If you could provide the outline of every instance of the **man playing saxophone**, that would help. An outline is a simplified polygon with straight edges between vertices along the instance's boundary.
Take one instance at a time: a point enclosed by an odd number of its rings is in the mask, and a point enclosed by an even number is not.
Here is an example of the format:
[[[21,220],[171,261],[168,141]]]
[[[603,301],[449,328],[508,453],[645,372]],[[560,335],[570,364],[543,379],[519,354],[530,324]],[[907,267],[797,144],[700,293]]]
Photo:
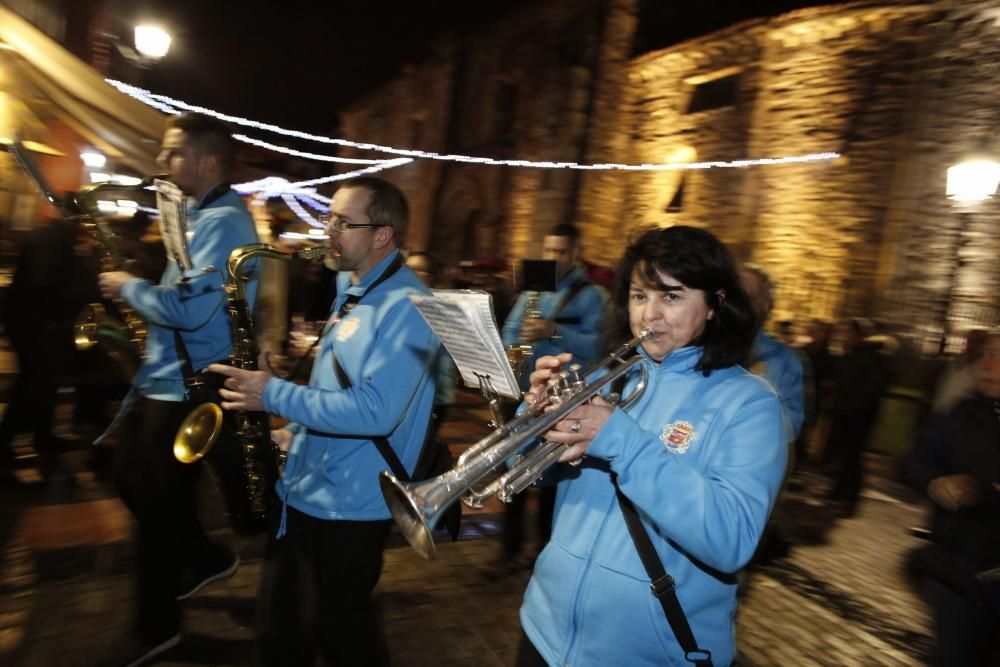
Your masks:
[[[289,427],[271,432],[276,443],[289,452],[282,479],[276,484],[279,501],[257,600],[258,616],[255,662],[260,665],[313,665],[318,652],[329,665],[383,665],[388,657],[369,597],[379,578],[391,516],[379,490],[378,478],[392,456],[412,475],[428,427],[435,391],[433,362],[440,344],[408,297],[429,292],[399,254],[408,219],[407,200],[394,185],[376,177],[361,177],[346,182],[334,195],[325,227],[338,273],[338,294],[321,337],[308,387],[281,380],[269,373],[212,365],[210,370],[229,376],[220,392],[225,410],[265,410],[291,420]]]
[[[227,547],[210,543],[197,517],[195,487],[201,466],[177,462],[173,454],[174,434],[193,406],[185,401],[184,352],[193,371],[203,371],[210,362],[228,359],[232,343],[223,284],[228,257],[236,247],[258,241],[254,224],[241,199],[227,183],[235,152],[228,127],[212,118],[195,114],[183,114],[169,119],[158,160],[172,182],[195,203],[187,212],[187,247],[192,269],[184,272],[176,259],[170,260],[157,286],[122,270],[100,274],[99,283],[104,298],[121,298],[149,322],[144,360],[132,382],[133,389],[123,409],[122,435],[113,473],[117,490],[136,519],[137,604],[134,621],[134,635],[112,653],[118,665],[138,664],[179,642],[180,620],[179,599],[184,599],[209,582],[235,573],[239,560]],[[256,291],[256,277],[246,287],[251,304]]]
[[[530,346],[531,354],[526,367],[532,369],[538,357],[566,352],[573,355],[573,360],[585,367],[598,359],[600,326],[607,297],[605,290],[589,281],[581,257],[579,229],[574,224],[564,223],[553,226],[543,240],[543,259],[556,261],[557,291],[537,295],[537,312],[532,313],[530,303],[532,297],[526,292],[520,295],[503,326],[502,339],[505,346],[524,344]],[[490,576],[501,576],[512,572],[519,567],[518,559],[524,540],[525,494],[519,494],[505,505],[504,527],[500,554],[497,562],[489,571]],[[529,564],[548,540],[551,529],[552,508],[554,501],[554,486],[541,486],[539,492],[536,533],[537,547],[529,559]]]

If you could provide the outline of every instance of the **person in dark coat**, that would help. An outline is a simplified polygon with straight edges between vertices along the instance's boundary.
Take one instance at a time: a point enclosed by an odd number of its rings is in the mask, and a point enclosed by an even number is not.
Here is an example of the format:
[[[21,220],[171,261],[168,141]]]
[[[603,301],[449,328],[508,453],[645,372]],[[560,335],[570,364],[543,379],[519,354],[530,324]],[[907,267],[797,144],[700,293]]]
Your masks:
[[[932,665],[1000,665],[1000,642],[996,641],[1000,608],[1000,577],[995,576],[1000,560],[1000,332],[992,332],[977,366],[978,375],[975,393],[944,414],[932,414],[919,432],[913,449],[906,463],[906,478],[917,488],[925,492],[932,502],[931,543],[917,550],[911,561],[911,569],[920,577],[923,591],[934,613],[937,641]]]
[[[33,445],[38,454],[41,473],[47,481],[65,474],[59,462],[59,444],[52,432],[59,380],[72,374],[73,359],[73,326],[82,306],[92,297],[97,300],[95,281],[81,277],[87,265],[77,248],[77,226],[74,220],[56,219],[38,226],[25,235],[20,246],[12,282],[6,293],[3,311],[4,330],[17,357],[18,373],[9,395],[9,402],[0,427],[0,462],[11,467],[14,458],[13,441],[18,433],[30,430],[33,435]]]

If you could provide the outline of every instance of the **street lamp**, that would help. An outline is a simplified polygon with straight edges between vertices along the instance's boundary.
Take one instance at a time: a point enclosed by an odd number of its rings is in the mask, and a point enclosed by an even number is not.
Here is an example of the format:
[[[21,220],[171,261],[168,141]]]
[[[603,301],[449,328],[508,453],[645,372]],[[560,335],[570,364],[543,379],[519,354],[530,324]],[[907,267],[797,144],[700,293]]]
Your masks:
[[[136,26],[134,32],[136,51],[143,56],[153,59],[159,59],[164,57],[169,50],[171,39],[170,35],[161,27],[154,25],[145,24]]]
[[[108,35],[124,58],[133,65],[141,69],[149,69],[168,53],[171,42],[171,36],[162,28],[148,23],[134,27],[134,47],[123,43],[114,35]]]
[[[980,203],[994,196],[1000,183],[1000,164],[990,155],[973,155],[947,169],[946,195],[954,204],[960,223],[954,247],[951,270],[945,307],[943,327],[944,336],[941,342],[942,352],[947,348],[952,328],[952,309],[959,280],[958,275],[961,270],[966,234],[970,224],[972,213]]]

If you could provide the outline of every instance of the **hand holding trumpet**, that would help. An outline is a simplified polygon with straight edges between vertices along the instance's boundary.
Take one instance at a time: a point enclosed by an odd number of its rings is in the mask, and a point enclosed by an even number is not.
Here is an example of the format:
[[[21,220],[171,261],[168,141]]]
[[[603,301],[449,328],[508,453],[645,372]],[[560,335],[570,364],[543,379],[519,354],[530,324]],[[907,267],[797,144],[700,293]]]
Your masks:
[[[566,451],[559,457],[560,462],[573,461],[583,456],[614,410],[614,406],[595,394],[590,401],[578,407],[555,424],[543,437],[546,441],[564,443],[567,447]],[[563,364],[570,362],[572,358],[571,353],[562,353],[555,356],[543,356],[536,361],[536,369],[530,376],[530,387],[524,398],[530,404],[535,402],[545,395],[549,381],[557,376]],[[556,406],[552,406],[547,409],[552,410]]]

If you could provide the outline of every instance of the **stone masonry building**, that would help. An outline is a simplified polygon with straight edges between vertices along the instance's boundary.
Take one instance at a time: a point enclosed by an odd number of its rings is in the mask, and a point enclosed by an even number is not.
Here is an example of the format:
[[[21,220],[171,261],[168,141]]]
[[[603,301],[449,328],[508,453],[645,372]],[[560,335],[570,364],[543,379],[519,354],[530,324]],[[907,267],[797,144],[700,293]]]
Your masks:
[[[484,254],[512,259],[539,255],[541,238],[552,224],[570,219],[583,227],[585,256],[596,263],[613,264],[636,229],[685,223],[708,228],[729,243],[738,258],[768,267],[780,288],[776,318],[871,316],[884,320],[928,352],[970,326],[1000,323],[1000,244],[996,199],[961,211],[945,198],[945,169],[973,151],[999,150],[1000,1],[901,2],[869,0],[807,8],[771,18],[755,19],[657,51],[636,53],[636,37],[643,11],[642,0],[552,0],[533,4],[506,19],[452,42],[342,113],[341,135],[350,139],[432,151],[514,159],[628,164],[750,159],[835,151],[843,156],[833,161],[727,169],[648,171],[597,171],[487,166],[424,159],[386,174],[406,190],[415,208],[408,248],[435,250],[447,263]]]

